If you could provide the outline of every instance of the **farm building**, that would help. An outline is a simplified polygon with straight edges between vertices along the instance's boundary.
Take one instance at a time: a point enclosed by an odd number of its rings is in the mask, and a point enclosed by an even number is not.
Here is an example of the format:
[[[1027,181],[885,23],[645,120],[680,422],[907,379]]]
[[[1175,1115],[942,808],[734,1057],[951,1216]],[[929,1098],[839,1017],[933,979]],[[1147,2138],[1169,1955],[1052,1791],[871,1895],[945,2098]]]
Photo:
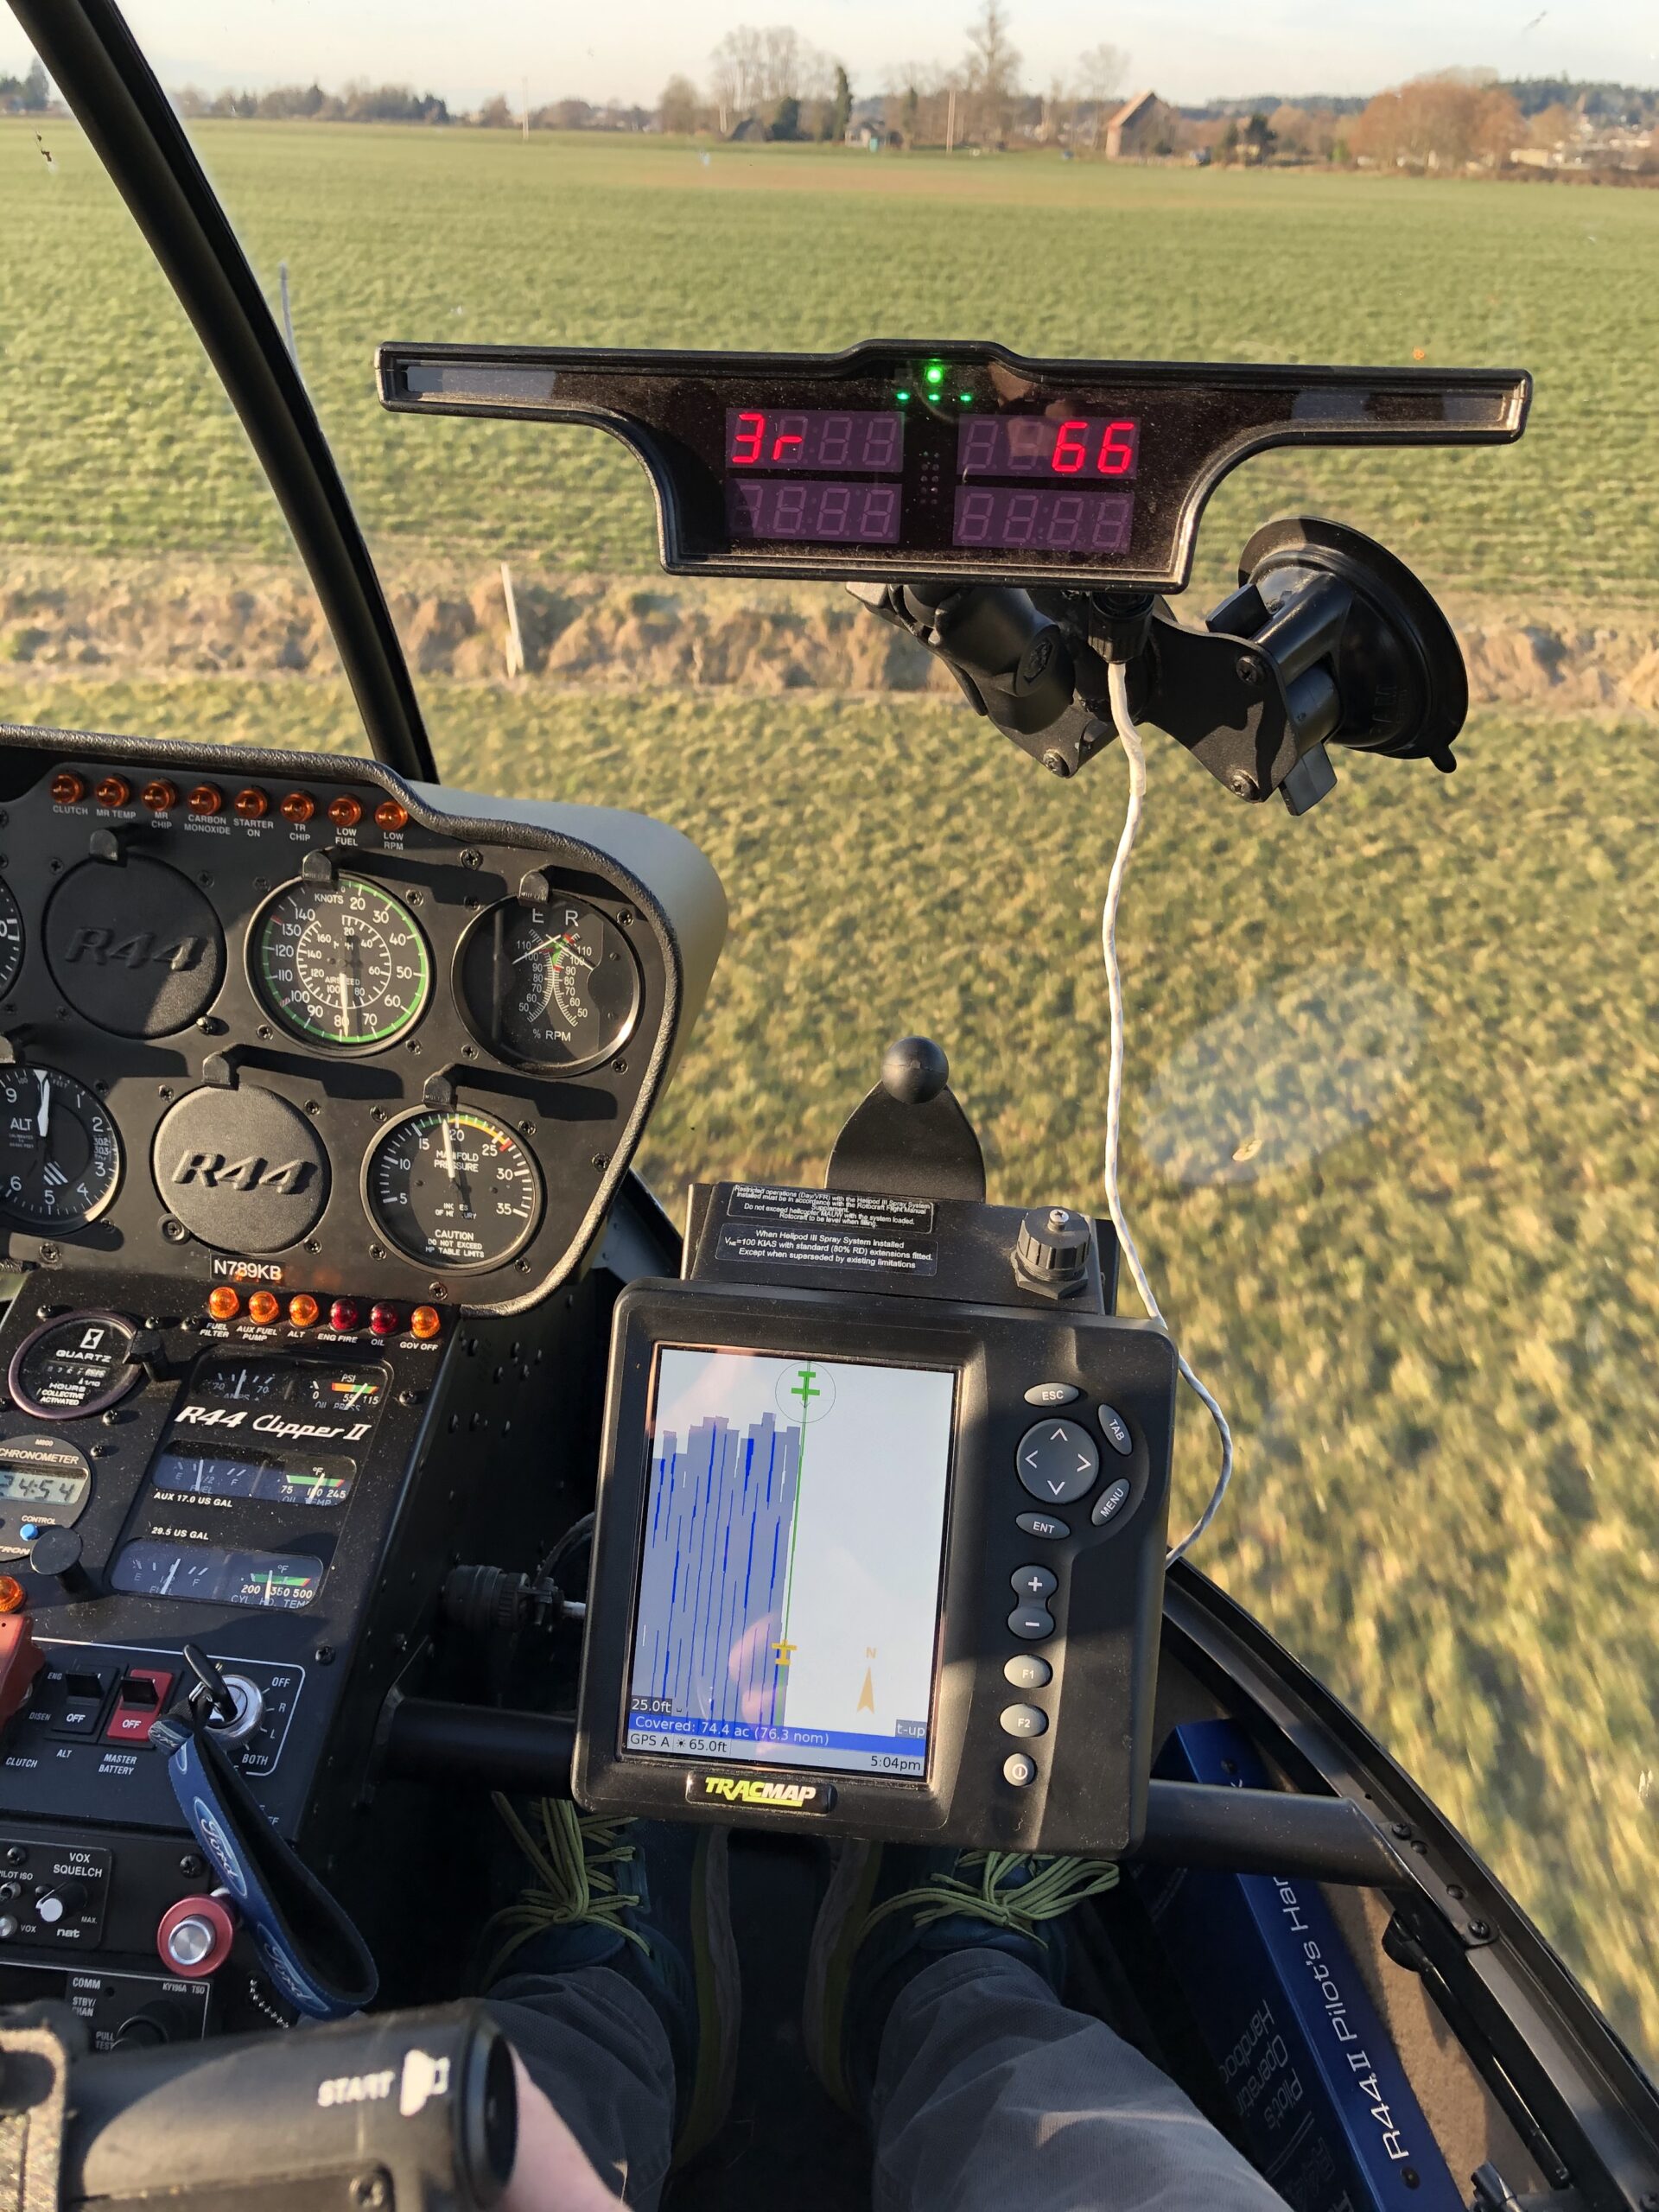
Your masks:
[[[1148,89],[1131,98],[1107,121],[1105,152],[1109,160],[1143,158],[1161,148],[1166,151],[1172,143],[1176,111]]]

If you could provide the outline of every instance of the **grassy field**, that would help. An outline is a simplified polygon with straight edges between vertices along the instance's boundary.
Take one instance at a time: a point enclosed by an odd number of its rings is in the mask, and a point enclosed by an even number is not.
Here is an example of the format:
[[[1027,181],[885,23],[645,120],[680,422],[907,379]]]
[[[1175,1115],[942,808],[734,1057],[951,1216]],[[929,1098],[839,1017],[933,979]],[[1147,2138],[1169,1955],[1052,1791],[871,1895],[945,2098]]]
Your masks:
[[[648,569],[653,554],[648,502],[632,459],[594,433],[386,419],[372,398],[372,351],[385,337],[825,347],[867,335],[990,336],[1039,353],[1402,362],[1528,365],[1539,379],[1533,431],[1516,452],[1263,457],[1217,500],[1204,550],[1217,575],[1262,513],[1312,499],[1376,531],[1438,582],[1494,591],[1652,592],[1659,572],[1659,419],[1649,402],[1659,263],[1659,196],[1275,172],[1147,170],[1049,160],[849,156],[836,149],[691,148],[503,134],[225,124],[200,126],[198,143],[273,296],[278,262],[289,264],[301,360],[372,532],[394,575],[400,550],[482,549],[569,565]],[[8,541],[90,550],[281,549],[280,527],[194,342],[88,149],[62,130],[48,174],[25,124],[0,124],[0,363],[7,375],[0,530]]]
[[[1659,1268],[1652,1193],[1659,1173],[1659,734],[1651,722],[1481,715],[1454,779],[1362,760],[1311,822],[1233,806],[1173,747],[1154,744],[1153,806],[1126,923],[1133,1027],[1126,1181],[1173,1320],[1241,1430],[1239,1486],[1202,1560],[1333,1680],[1466,1827],[1637,2043],[1659,2054]],[[1659,195],[866,157],[539,140],[221,125],[200,140],[265,276],[289,261],[302,359],[389,573],[499,556],[609,574],[649,569],[648,504],[630,462],[591,436],[388,420],[372,404],[368,357],[385,335],[831,345],[874,331],[993,334],[1039,350],[1518,364],[1539,375],[1535,429],[1514,452],[1255,462],[1217,499],[1202,556],[1213,578],[1262,515],[1308,499],[1376,530],[1440,585],[1553,611],[1557,593],[1659,610],[1659,422],[1647,400],[1659,325]],[[709,1010],[644,1161],[665,1192],[692,1173],[813,1176],[886,1038],[916,1027],[944,1039],[990,1156],[994,1197],[1096,1202],[1105,1042],[1096,912],[1122,793],[1115,760],[1059,786],[939,697],[498,686],[429,680],[427,700],[448,781],[644,807],[683,826],[715,860],[733,899],[733,931]],[[282,536],[221,399],[85,151],[64,135],[49,176],[27,134],[0,124],[0,343],[7,372],[0,525],[18,566],[143,557],[280,558]],[[0,714],[66,725],[289,743],[350,742],[339,684],[302,677],[109,680],[0,664]],[[1182,1434],[1182,1497],[1202,1497],[1211,1447],[1197,1422]]]

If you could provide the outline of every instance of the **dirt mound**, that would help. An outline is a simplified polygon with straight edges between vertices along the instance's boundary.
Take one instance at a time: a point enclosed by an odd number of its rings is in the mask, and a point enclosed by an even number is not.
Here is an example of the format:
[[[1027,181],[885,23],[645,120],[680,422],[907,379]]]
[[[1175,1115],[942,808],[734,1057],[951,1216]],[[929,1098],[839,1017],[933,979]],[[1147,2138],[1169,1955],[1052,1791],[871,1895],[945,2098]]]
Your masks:
[[[523,664],[514,681],[585,688],[683,685],[777,692],[802,688],[855,693],[954,689],[944,671],[901,632],[873,620],[837,588],[715,582],[690,583],[538,574],[512,579]],[[211,567],[153,563],[79,566],[65,572],[14,566],[0,588],[0,660],[44,671],[77,670],[130,678],[166,675],[336,676],[340,668],[330,634],[303,580],[289,569],[253,570],[233,589]],[[1659,620],[1652,608],[1571,608],[1548,624],[1485,601],[1452,607],[1468,664],[1472,702],[1617,713],[1659,714]],[[418,575],[392,595],[393,618],[417,674],[493,683],[508,678],[512,633],[502,576],[494,569],[470,576]]]

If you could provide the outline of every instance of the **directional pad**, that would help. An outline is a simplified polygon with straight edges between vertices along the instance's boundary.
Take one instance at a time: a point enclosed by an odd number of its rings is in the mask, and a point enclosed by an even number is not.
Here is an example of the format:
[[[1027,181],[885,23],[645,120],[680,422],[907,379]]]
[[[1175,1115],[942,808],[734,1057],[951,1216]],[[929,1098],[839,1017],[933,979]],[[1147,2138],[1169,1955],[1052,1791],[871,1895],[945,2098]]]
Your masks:
[[[1090,1432],[1073,1421],[1052,1419],[1035,1424],[1022,1438],[1017,1450],[1017,1472],[1022,1486],[1034,1497],[1051,1506],[1081,1498],[1096,1481],[1101,1464],[1098,1446]]]

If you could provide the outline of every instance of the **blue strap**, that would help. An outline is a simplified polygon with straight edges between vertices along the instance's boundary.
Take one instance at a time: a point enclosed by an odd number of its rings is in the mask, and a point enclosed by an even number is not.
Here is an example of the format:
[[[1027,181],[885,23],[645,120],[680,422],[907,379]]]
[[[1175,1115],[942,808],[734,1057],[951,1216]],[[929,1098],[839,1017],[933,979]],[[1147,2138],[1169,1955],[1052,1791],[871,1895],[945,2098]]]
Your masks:
[[[149,1741],[168,1754],[168,1774],[180,1810],[204,1853],[236,1902],[268,1976],[277,1991],[302,2013],[318,2021],[346,2018],[372,2002],[378,1986],[375,1964],[355,1926],[269,1821],[223,1747],[192,1717],[175,1713],[154,1723]]]

